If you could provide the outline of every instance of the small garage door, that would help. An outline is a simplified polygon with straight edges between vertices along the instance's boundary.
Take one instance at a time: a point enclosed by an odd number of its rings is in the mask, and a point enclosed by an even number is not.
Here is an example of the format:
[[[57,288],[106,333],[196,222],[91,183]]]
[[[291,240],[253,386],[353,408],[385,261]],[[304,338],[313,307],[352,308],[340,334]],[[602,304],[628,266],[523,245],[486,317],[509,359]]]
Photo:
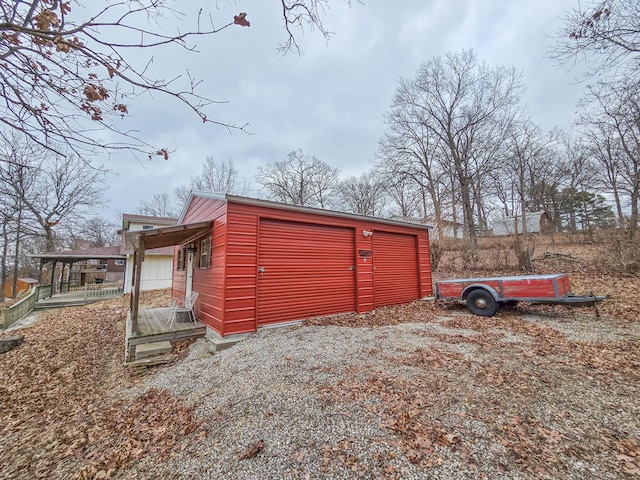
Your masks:
[[[338,313],[355,311],[354,233],[352,229],[311,224],[262,219],[260,223],[258,257],[258,324],[262,325]]]
[[[373,237],[374,283],[374,307],[411,302],[419,297],[419,284],[416,237],[412,235],[401,234],[379,231],[375,230]]]

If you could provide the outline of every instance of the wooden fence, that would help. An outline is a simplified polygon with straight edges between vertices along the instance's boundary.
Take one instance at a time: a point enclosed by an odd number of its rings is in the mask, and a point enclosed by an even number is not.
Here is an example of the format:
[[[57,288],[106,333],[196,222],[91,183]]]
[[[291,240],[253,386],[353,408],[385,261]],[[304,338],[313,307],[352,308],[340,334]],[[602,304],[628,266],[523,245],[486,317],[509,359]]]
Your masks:
[[[2,329],[6,329],[33,311],[37,297],[37,288],[31,290],[27,296],[23,299],[10,307],[5,309],[3,313],[2,323],[0,325]]]
[[[115,282],[111,283],[97,283],[99,284],[86,283],[84,289],[84,299],[94,298],[109,297],[124,293],[123,292],[123,286],[122,282]]]
[[[73,282],[63,282],[60,286],[60,293],[64,293],[76,291],[82,291],[85,289],[85,285]]]

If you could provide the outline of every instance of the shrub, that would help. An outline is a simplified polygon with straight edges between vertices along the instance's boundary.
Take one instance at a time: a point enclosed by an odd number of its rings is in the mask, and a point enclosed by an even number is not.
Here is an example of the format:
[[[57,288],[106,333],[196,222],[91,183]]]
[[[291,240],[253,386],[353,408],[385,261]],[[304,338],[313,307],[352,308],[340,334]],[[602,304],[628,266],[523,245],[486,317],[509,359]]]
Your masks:
[[[618,229],[604,232],[599,232],[599,237],[597,241],[598,247],[595,260],[596,266],[600,271],[608,273],[635,274],[640,273],[640,239],[636,238],[629,238],[628,233],[623,230]]]

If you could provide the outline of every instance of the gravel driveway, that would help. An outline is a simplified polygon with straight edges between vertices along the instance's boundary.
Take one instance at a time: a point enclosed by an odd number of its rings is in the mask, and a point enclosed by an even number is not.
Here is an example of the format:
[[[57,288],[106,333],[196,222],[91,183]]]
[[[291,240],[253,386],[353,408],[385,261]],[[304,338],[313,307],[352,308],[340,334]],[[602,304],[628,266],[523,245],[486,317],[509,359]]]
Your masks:
[[[121,473],[122,478],[222,478],[227,479],[416,478],[554,478],[597,479],[635,478],[640,472],[640,401],[639,324],[587,317],[539,317],[506,312],[492,319],[480,319],[457,310],[425,318],[424,306],[417,303],[392,312],[400,323],[383,326],[374,314],[343,316],[318,322],[324,325],[305,325],[263,330],[225,352],[210,354],[203,339],[191,345],[188,355],[177,363],[148,373],[142,385],[129,391],[133,397],[153,388],[167,391],[194,407],[200,425],[180,450],[171,452],[166,459],[144,457]]]

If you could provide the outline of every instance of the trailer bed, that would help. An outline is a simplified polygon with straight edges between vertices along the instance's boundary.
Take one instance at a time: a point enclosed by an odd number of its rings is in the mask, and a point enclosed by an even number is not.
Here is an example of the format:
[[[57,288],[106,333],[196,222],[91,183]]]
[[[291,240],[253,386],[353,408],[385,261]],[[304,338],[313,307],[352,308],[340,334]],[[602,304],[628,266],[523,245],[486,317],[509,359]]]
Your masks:
[[[503,304],[514,304],[520,301],[536,303],[572,305],[595,305],[605,298],[592,295],[584,296],[577,296],[572,293],[570,280],[568,274],[545,274],[541,275],[529,275],[477,278],[454,279],[435,282],[435,294],[437,299],[466,301],[468,309],[473,313],[483,316],[493,316]]]

